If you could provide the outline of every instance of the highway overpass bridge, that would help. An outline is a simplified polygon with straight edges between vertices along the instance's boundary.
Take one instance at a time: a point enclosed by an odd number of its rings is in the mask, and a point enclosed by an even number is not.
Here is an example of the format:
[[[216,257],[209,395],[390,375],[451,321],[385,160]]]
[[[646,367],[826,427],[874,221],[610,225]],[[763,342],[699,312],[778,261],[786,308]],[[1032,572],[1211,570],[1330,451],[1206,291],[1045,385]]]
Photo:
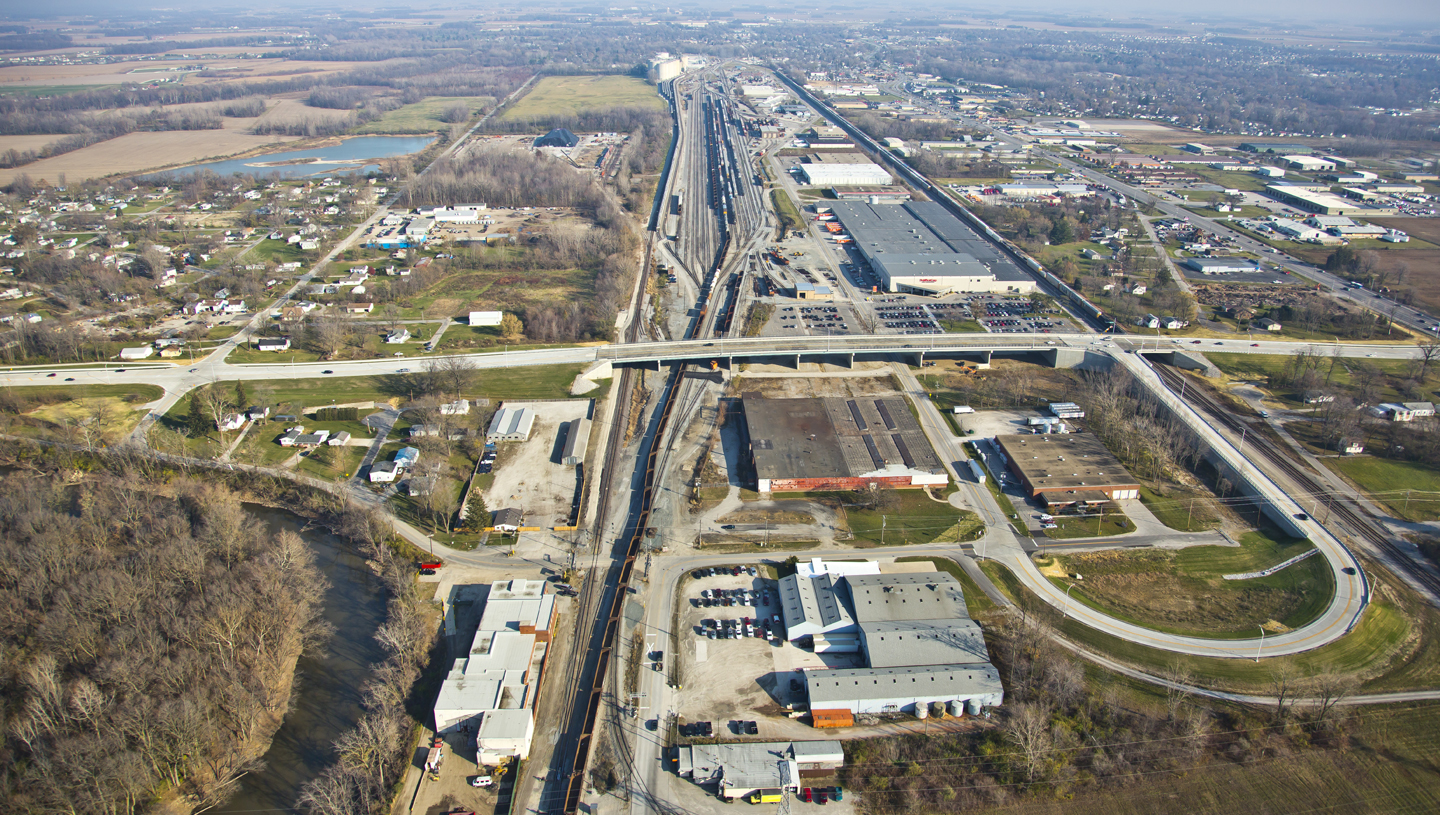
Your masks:
[[[903,361],[917,365],[932,359],[960,359],[986,366],[995,358],[1022,359],[1054,367],[1073,368],[1108,368],[1114,354],[1134,351],[1179,367],[1214,375],[1219,372],[1198,352],[1204,350],[1281,354],[1292,354],[1306,345],[1278,342],[1258,344],[1236,341],[1214,342],[1209,348],[1088,334],[969,334],[965,335],[815,336],[788,338],[761,337],[751,338],[648,342],[597,347],[596,359],[613,365],[659,369],[665,365],[683,363],[708,364],[712,362],[730,369],[736,363],[762,363],[797,366],[803,362],[821,362],[853,366],[856,361]],[[1375,346],[1341,346],[1343,356],[1374,355]],[[1386,354],[1414,355],[1414,347],[1385,347]]]

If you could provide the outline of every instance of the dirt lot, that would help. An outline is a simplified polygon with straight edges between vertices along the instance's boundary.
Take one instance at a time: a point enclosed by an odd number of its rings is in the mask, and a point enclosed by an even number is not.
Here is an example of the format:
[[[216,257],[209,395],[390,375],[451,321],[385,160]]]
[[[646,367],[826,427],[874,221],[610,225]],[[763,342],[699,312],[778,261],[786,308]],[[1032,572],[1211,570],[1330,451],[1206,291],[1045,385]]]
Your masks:
[[[537,414],[529,439],[522,443],[501,443],[492,485],[484,493],[485,505],[492,511],[509,507],[524,509],[525,525],[548,527],[566,525],[575,489],[575,467],[559,464],[565,438],[563,424],[589,415],[591,400],[568,400],[556,402],[504,402],[507,407],[533,407]]]
[[[857,370],[829,364],[803,363],[799,370],[786,366],[751,364],[734,380],[740,393],[758,393],[767,398],[778,398],[894,396],[900,393],[886,363],[857,363]],[[869,374],[863,372],[870,364],[877,367]]]
[[[0,85],[38,86],[57,85],[114,85],[167,78],[177,74],[162,71],[133,73],[136,69],[161,67],[156,61],[136,61],[106,64],[52,65],[19,65],[0,68]],[[238,78],[246,79],[302,74],[326,74],[347,71],[361,65],[372,67],[383,63],[293,61],[284,59],[254,59],[223,58],[203,61],[207,72],[217,72],[222,75],[210,77],[187,76],[186,84],[199,84],[223,82]]]

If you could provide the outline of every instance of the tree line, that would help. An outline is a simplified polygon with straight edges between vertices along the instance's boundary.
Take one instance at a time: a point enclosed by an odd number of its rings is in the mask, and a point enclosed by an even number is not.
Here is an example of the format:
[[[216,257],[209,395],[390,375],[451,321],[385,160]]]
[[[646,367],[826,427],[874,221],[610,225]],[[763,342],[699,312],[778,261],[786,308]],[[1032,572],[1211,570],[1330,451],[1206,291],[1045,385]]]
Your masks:
[[[117,814],[149,810],[163,791],[175,790],[194,806],[212,806],[226,799],[239,775],[259,767],[256,758],[288,704],[293,661],[325,631],[316,614],[324,580],[316,577],[309,548],[293,533],[270,534],[250,517],[235,494],[223,487],[183,479],[165,491],[134,476],[99,474],[74,485],[21,472],[7,477],[0,492],[0,590],[7,612],[0,624],[0,679],[8,701],[0,776],[0,809],[16,813],[74,811]]]

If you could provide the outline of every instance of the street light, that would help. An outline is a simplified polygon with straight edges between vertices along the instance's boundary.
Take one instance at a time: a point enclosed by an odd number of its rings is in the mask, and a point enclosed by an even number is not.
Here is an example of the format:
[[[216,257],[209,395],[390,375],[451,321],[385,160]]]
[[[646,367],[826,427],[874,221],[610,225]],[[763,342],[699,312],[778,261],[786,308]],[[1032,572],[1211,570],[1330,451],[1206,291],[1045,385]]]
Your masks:
[[[1257,664],[1260,660],[1261,652],[1263,649],[1263,644],[1265,632],[1263,625],[1259,626],[1261,636],[1259,645],[1257,647],[1257,652],[1255,660]]]
[[[1075,587],[1076,583],[1070,583],[1065,596],[1064,610],[1063,612],[1062,619],[1068,618],[1068,608],[1070,600],[1070,592]]]

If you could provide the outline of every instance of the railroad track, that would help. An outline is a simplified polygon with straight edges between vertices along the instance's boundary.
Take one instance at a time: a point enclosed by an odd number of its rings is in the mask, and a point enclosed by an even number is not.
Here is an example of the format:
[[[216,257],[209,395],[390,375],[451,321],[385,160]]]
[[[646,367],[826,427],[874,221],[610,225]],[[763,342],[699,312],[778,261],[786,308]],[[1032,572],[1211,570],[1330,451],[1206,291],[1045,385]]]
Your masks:
[[[651,512],[663,449],[661,443],[669,427],[685,377],[686,365],[673,366],[656,407],[658,417],[643,457],[644,467],[639,496],[632,501],[630,517],[621,541],[616,543],[610,568],[603,583],[587,579],[581,619],[595,621],[583,653],[572,659],[571,681],[567,700],[571,718],[562,734],[574,738],[560,813],[576,813],[585,785],[585,777],[605,699],[605,679],[613,672],[619,677],[620,661],[613,662],[636,558],[641,554]],[[708,334],[706,317],[732,237],[725,218],[718,219],[720,243],[701,287],[697,313],[686,332],[686,339],[698,339]],[[611,473],[618,469],[624,413],[623,406],[611,428],[609,455],[599,485],[602,508],[611,492]],[[638,340],[644,286],[638,287],[634,315],[626,337],[628,343]],[[625,406],[631,384],[632,369],[625,369],[617,396]],[[612,696],[610,710],[615,730],[620,728],[618,700]],[[628,745],[618,748],[618,757],[628,762],[633,757]],[[654,232],[641,269],[648,273]],[[549,801],[542,800],[541,811],[556,811]],[[711,150],[708,157],[718,162],[720,152]],[[714,165],[710,169],[712,183],[719,177]],[[603,508],[598,523],[606,521]],[[557,759],[563,747],[557,744]],[[663,182],[656,193],[663,194]]]
[[[1344,497],[1336,495],[1267,438],[1260,434],[1249,434],[1250,449],[1257,452],[1299,486],[1305,495],[1315,501],[1323,501],[1332,516],[1343,522],[1351,531],[1373,547],[1389,556],[1395,566],[1404,569],[1434,594],[1440,597],[1440,578],[1413,561],[1374,520]],[[1248,428],[1213,397],[1202,389],[1192,386],[1185,393],[1185,399],[1198,408],[1212,420],[1237,434]],[[1178,394],[1184,375],[1166,366],[1152,365],[1153,369],[1173,392]]]

